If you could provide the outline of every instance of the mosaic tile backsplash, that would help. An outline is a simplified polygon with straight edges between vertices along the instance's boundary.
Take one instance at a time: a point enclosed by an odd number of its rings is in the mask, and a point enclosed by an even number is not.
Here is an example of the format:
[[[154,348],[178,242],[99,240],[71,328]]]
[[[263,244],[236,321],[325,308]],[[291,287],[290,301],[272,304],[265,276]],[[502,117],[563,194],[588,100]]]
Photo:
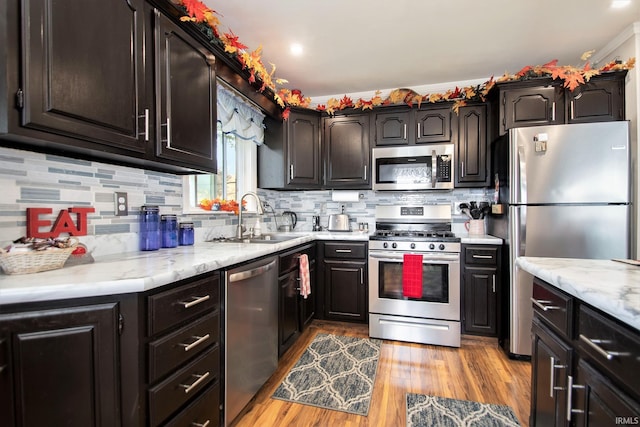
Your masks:
[[[137,250],[138,214],[141,206],[146,204],[159,205],[161,214],[170,213],[177,214],[180,221],[193,221],[196,228],[196,241],[203,241],[214,237],[234,235],[238,217],[231,214],[182,214],[182,176],[139,169],[0,147],[0,186],[2,193],[0,200],[0,242],[4,244],[26,234],[26,207],[47,207],[53,209],[52,222],[60,210],[74,206],[95,208],[95,212],[88,215],[88,235],[80,239],[97,255]],[[356,202],[332,202],[331,191],[275,191],[259,189],[258,194],[268,204],[267,213],[263,221],[268,231],[275,231],[279,214],[286,210],[295,211],[299,221],[294,231],[310,231],[312,227],[312,215],[320,215],[322,225],[327,226],[329,214],[340,213],[343,205],[355,229],[360,222],[367,222],[371,231],[375,228],[374,213],[376,204],[408,204],[451,203],[455,201],[488,200],[488,189],[462,189],[449,192],[386,192],[360,191],[360,200]],[[127,216],[114,216],[114,192],[127,192],[129,208]],[[462,227],[465,217],[454,215],[454,229]],[[256,217],[248,213],[246,217],[247,226],[251,226]],[[99,242],[110,241],[109,250]]]

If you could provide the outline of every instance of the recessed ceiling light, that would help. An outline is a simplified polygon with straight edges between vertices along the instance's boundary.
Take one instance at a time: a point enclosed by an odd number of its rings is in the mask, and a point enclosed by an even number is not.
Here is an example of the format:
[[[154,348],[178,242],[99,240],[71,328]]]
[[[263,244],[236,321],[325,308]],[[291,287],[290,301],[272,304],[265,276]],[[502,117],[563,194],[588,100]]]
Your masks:
[[[290,50],[291,54],[295,56],[299,56],[302,55],[303,51],[303,47],[301,44],[297,43],[292,43],[290,46]]]
[[[630,5],[631,4],[631,0],[612,0],[611,5],[612,8],[623,8]]]

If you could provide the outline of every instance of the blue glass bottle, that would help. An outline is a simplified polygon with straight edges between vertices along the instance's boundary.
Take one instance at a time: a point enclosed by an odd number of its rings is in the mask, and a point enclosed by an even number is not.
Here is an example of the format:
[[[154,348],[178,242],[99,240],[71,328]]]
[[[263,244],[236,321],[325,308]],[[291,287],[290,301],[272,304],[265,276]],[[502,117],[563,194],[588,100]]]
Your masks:
[[[149,251],[158,250],[160,246],[160,225],[159,206],[142,205],[139,220],[140,231],[139,229],[140,246],[140,250],[145,251]]]
[[[160,222],[162,238],[162,248],[174,248],[178,246],[178,231],[177,216],[173,214],[166,215],[161,215],[161,222]]]
[[[191,222],[184,222],[179,224],[179,245],[194,245],[194,224]]]

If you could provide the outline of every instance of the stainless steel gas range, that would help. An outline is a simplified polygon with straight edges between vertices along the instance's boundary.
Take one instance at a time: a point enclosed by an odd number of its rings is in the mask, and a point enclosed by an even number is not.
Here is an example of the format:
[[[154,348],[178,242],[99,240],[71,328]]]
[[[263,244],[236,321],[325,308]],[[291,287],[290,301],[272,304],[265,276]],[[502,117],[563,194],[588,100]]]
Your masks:
[[[417,206],[376,206],[376,229],[369,242],[369,336],[376,338],[456,347],[460,347],[460,239],[451,232],[451,204]],[[415,286],[417,280],[418,292],[409,292],[407,286]],[[414,277],[409,284],[409,276]]]

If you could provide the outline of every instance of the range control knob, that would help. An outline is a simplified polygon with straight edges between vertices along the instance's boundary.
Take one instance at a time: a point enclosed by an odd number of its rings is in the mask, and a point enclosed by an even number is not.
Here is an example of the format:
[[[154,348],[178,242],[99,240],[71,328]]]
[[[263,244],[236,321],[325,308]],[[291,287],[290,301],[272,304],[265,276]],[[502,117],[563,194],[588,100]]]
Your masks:
[[[440,250],[444,250],[445,249],[445,245],[444,244],[440,244],[439,247]]]
[[[393,242],[395,243],[392,243],[392,248],[395,248],[393,249],[397,248],[397,243]]]
[[[435,244],[431,243],[429,246],[429,249],[434,250],[435,248]]]
[[[411,249],[415,249],[416,245],[415,243],[411,243],[410,245]]]
[[[388,243],[386,242],[384,242],[383,245],[384,248],[388,248]]]

